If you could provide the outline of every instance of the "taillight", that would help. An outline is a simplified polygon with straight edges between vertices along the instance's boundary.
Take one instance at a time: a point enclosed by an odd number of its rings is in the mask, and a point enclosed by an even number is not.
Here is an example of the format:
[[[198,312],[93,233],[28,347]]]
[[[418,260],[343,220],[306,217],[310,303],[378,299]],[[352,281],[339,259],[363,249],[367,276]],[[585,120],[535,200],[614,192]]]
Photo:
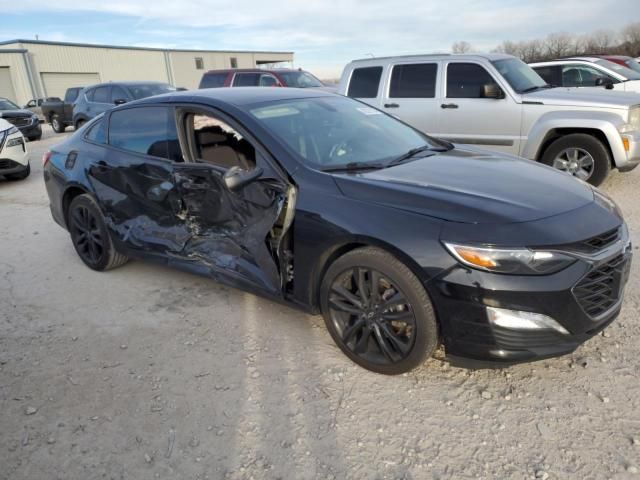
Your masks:
[[[42,159],[43,168],[48,163],[52,154],[52,152],[51,151],[47,151],[43,154]]]

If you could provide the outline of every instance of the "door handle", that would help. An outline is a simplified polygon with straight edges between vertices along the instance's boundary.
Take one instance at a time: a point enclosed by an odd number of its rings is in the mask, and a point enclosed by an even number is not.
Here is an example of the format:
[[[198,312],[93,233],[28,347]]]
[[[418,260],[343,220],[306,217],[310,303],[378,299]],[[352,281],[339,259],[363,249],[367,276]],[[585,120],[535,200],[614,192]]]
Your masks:
[[[441,108],[444,109],[455,109],[459,108],[458,104],[450,103],[448,104],[441,104]]]
[[[385,103],[384,106],[386,108],[399,108],[400,105],[396,103]]]

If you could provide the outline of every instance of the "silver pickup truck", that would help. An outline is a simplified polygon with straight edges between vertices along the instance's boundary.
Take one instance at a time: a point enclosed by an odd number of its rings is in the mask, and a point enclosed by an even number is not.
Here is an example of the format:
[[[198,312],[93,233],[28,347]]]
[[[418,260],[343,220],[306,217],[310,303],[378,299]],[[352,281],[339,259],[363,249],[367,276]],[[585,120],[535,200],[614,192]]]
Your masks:
[[[520,156],[554,166],[594,185],[602,183],[613,167],[621,171],[633,170],[640,162],[640,94],[607,91],[589,91],[565,88],[552,88],[530,67],[515,57],[499,54],[451,55],[444,54],[361,59],[353,61],[345,67],[339,85],[339,93],[353,97],[394,115],[426,133],[457,143],[472,144]]]

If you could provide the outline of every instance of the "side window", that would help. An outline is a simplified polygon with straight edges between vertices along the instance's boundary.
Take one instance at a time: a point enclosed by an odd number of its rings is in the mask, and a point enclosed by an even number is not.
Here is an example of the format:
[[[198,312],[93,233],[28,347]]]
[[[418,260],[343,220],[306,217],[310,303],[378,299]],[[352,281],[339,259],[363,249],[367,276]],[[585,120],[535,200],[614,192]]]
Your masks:
[[[259,86],[260,74],[258,73],[239,73],[235,75],[233,82],[233,86],[236,87]]]
[[[102,144],[106,143],[106,120],[102,119],[97,120],[90,126],[88,131],[85,135],[86,139],[93,142]]]
[[[85,95],[88,101],[93,101],[95,92],[96,89],[91,89],[87,91],[86,90]],[[69,101],[72,102],[73,102],[73,100]]]
[[[546,66],[537,67],[534,69],[538,75],[550,85],[555,86],[561,86],[564,84],[562,82],[561,67],[556,65]]]
[[[41,106],[44,100],[42,99],[38,99],[37,102],[37,106]]]
[[[225,83],[227,77],[227,73],[217,73],[213,74],[205,74],[202,79],[200,86],[200,88],[214,88],[223,87]]]
[[[125,100],[129,99],[127,94],[123,88],[117,85],[113,85],[111,89],[110,102],[108,103],[115,103],[116,100]]]
[[[66,91],[64,101],[67,103],[72,103],[76,100],[81,89],[77,88],[71,88]],[[88,96],[88,91],[87,94]]]
[[[378,90],[383,68],[380,66],[370,67],[356,68],[352,73],[347,94],[349,97],[358,98],[373,98],[377,97]]]
[[[35,107],[36,105],[36,104],[35,100],[31,100],[26,104],[27,108]]]
[[[177,133],[175,118],[172,108],[164,107],[139,107],[113,111],[110,117],[109,128],[109,144],[115,147],[138,153],[179,162],[183,161]]]
[[[496,83],[492,76],[487,72],[485,68],[479,65],[471,63],[450,63],[447,67],[447,98],[483,98],[483,86],[487,84],[492,84]]]
[[[389,95],[390,98],[435,98],[435,93],[437,70],[437,64],[433,63],[427,64],[413,64],[395,65],[392,71]]]
[[[237,131],[225,122],[207,114],[189,114],[186,118],[186,130],[189,134],[193,148],[193,154],[198,162],[206,163],[226,169],[237,166],[245,170],[250,170],[256,167],[256,152],[253,146]]]
[[[568,87],[577,87],[596,86],[596,81],[601,78],[606,79],[612,78],[596,69],[585,65],[576,64],[564,65],[562,71],[563,86]]]
[[[91,101],[98,103],[109,103],[110,94],[110,86],[101,86],[103,87],[99,87],[94,90],[93,100]]]
[[[264,87],[270,87],[277,86],[278,82],[276,78],[272,75],[266,74],[261,74],[259,80],[259,86]]]

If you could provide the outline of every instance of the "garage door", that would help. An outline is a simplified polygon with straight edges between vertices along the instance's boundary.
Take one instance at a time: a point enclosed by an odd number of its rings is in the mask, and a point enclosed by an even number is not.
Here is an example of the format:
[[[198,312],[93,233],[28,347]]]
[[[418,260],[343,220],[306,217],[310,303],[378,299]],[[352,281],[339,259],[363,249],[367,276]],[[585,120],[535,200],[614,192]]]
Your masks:
[[[64,73],[42,72],[41,77],[46,96],[53,97],[53,96],[63,98],[67,88],[74,87],[82,87],[101,82],[97,73]]]
[[[15,103],[16,101],[15,91],[14,91],[10,73],[10,67],[0,67],[0,97],[7,98]]]

